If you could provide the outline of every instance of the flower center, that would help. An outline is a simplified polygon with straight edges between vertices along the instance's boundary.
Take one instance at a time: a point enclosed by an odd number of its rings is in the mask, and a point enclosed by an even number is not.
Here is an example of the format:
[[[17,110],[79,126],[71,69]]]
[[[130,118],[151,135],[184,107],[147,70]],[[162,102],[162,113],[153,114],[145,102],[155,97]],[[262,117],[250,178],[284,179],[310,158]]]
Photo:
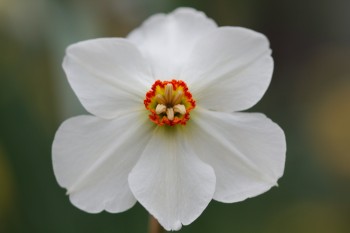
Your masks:
[[[195,102],[192,97],[192,94],[188,90],[186,83],[180,80],[163,81],[157,80],[152,86],[151,90],[147,92],[144,102],[145,106],[151,113],[149,117],[151,121],[161,126],[164,125],[168,125],[173,126],[177,124],[185,125],[190,118],[189,112],[195,107]]]

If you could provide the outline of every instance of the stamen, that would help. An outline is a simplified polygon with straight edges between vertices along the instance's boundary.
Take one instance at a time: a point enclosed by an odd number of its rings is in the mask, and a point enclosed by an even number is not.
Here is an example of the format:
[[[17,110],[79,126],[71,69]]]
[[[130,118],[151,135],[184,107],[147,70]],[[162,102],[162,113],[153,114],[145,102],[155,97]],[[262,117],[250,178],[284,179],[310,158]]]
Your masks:
[[[174,118],[174,109],[172,108],[167,108],[166,112],[167,116],[168,119],[172,121]]]
[[[164,104],[162,105],[166,104],[166,100],[165,100],[164,96],[160,95],[162,94],[157,94],[156,96],[156,100],[158,104]]]
[[[163,104],[158,104],[155,111],[156,111],[157,114],[160,114],[166,112],[166,106]]]
[[[171,83],[167,83],[169,84],[166,84],[165,89],[165,95],[164,97],[167,103],[171,102],[172,97],[173,93],[173,85]]]
[[[173,108],[175,113],[176,112],[182,114],[182,115],[186,113],[186,109],[184,105],[180,104],[175,105]]]
[[[180,104],[183,96],[183,92],[180,90],[179,90],[176,95],[172,100],[172,105],[175,105]]]

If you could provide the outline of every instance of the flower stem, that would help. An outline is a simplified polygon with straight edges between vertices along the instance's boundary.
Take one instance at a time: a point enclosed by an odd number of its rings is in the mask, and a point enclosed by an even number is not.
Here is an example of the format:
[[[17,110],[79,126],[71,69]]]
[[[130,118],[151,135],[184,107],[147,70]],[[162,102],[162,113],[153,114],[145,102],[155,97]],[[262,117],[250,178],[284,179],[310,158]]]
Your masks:
[[[163,233],[166,231],[163,228],[155,218],[151,215],[150,214],[149,221],[149,233]]]

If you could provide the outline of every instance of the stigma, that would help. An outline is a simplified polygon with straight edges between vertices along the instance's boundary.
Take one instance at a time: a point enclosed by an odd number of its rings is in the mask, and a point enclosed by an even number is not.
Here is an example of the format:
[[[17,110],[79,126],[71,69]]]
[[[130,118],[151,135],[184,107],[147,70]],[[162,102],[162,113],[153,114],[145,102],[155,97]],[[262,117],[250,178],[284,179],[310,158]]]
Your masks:
[[[195,106],[195,102],[185,82],[179,80],[163,81],[157,80],[152,86],[151,90],[147,92],[144,102],[146,109],[150,111],[150,115],[149,116],[150,120],[160,126],[165,125],[173,126],[178,124],[185,125],[190,118],[190,112]]]

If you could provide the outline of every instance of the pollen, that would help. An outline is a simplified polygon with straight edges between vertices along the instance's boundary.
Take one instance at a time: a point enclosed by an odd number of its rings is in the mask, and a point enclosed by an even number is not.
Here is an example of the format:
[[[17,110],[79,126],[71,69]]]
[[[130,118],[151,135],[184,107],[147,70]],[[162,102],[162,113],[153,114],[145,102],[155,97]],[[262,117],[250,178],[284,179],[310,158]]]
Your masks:
[[[152,86],[150,91],[147,92],[144,102],[146,109],[150,111],[149,117],[151,121],[161,126],[166,125],[173,126],[179,124],[184,126],[190,118],[190,111],[196,106],[195,101],[192,97],[192,95],[189,91],[186,83],[180,80],[163,81],[157,80]]]

